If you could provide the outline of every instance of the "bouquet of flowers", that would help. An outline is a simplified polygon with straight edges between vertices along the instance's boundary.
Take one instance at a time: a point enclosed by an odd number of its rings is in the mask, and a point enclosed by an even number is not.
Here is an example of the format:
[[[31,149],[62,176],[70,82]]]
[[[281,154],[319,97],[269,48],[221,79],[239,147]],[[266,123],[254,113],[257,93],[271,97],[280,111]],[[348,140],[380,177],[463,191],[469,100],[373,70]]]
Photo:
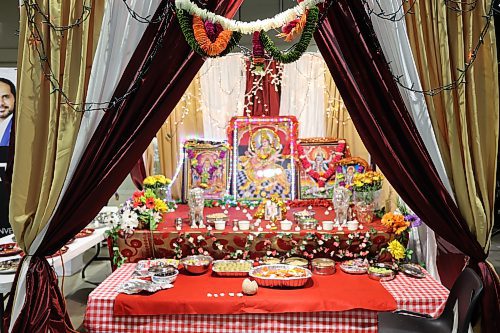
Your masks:
[[[121,229],[128,231],[134,230],[135,228],[142,229],[156,230],[158,224],[162,219],[162,214],[167,212],[168,208],[166,204],[163,200],[157,198],[151,189],[147,189],[143,191],[135,191],[132,197],[122,204],[120,211],[121,215]]]
[[[171,179],[168,178],[163,175],[153,175],[145,178],[143,182],[144,188],[149,189],[154,189],[161,188],[167,186],[171,184]]]
[[[396,214],[391,212],[384,214],[381,221],[383,226],[384,225],[388,228],[388,232],[393,233],[397,234],[395,235],[400,235],[407,230],[410,225],[410,222],[406,221],[404,216],[400,214]]]
[[[365,173],[356,173],[353,178],[353,184],[352,188],[355,193],[355,198],[357,201],[361,201],[368,204],[373,202],[376,198],[376,192],[382,189],[383,177],[381,173],[374,171],[369,171]]]

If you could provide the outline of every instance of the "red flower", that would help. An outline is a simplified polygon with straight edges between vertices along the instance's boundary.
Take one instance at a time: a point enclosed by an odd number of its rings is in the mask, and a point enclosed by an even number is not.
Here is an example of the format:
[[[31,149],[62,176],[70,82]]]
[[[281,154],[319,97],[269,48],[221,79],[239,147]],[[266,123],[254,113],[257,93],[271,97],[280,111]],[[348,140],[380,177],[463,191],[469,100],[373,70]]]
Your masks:
[[[144,197],[144,191],[136,191],[133,193],[133,197],[134,201],[140,199],[143,195]]]
[[[134,199],[133,203],[133,207],[135,208],[141,206],[141,201],[138,199]]]
[[[153,209],[155,206],[154,198],[153,197],[150,197],[146,198],[146,203],[145,203],[147,208],[149,209]]]

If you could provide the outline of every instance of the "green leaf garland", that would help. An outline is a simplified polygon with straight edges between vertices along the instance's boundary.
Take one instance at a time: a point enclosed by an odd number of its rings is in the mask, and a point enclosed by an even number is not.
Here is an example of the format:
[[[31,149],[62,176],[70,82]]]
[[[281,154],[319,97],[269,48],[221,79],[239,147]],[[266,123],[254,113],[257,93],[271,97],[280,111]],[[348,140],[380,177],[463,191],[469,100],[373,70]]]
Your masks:
[[[273,41],[263,31],[260,35],[261,40],[265,50],[277,61],[283,63],[291,63],[297,61],[303,54],[306,51],[316,29],[317,22],[319,17],[319,9],[316,7],[309,9],[305,26],[301,36],[299,42],[292,47],[289,51],[285,52],[280,51],[275,45]]]
[[[242,34],[238,32],[233,32],[232,37],[227,46],[225,50],[216,56],[210,56],[205,53],[201,48],[195,39],[193,30],[192,25],[192,16],[188,14],[188,12],[181,9],[177,9],[176,13],[180,26],[186,40],[189,45],[195,52],[204,57],[210,57],[214,58],[224,56],[231,52],[234,47],[238,44],[242,36]]]

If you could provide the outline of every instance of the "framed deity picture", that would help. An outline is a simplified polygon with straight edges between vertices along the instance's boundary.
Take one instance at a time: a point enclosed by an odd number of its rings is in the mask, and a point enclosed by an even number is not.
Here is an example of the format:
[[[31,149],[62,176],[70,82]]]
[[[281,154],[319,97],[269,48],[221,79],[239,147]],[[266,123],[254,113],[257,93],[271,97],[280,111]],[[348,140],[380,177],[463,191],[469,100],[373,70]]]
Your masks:
[[[295,182],[295,170],[294,157],[296,153],[297,121],[294,116],[285,116],[281,117],[233,117],[230,123],[229,132],[229,139],[232,147],[233,175],[232,193],[235,199],[257,200],[267,198],[273,195],[277,195],[284,200],[295,199],[296,195]]]
[[[228,193],[230,183],[228,178],[230,157],[229,156],[230,151],[227,142],[220,142],[196,140],[189,140],[184,143],[184,164],[183,191],[184,201],[186,200],[188,191],[193,188],[198,187],[204,189],[204,195],[206,200],[215,200],[224,198]]]
[[[300,199],[332,198],[335,181],[335,177],[337,162],[350,154],[344,139],[326,138],[309,138],[307,139],[301,139],[298,144],[298,149],[299,187],[298,191]]]
[[[344,180],[346,184],[352,184],[354,175],[356,173],[363,173],[370,170],[368,162],[362,158],[358,157],[349,157],[339,160],[336,164],[336,173],[340,173],[344,174]]]

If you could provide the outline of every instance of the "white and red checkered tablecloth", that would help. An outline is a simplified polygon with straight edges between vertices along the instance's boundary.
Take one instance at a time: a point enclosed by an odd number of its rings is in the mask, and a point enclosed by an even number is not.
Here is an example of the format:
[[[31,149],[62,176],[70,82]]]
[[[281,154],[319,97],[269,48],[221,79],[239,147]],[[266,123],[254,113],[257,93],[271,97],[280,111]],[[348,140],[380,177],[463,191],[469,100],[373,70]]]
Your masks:
[[[215,333],[238,332],[261,333],[275,332],[280,333],[307,332],[313,333],[328,332],[364,333],[377,331],[377,311],[355,310],[340,312],[283,313],[271,314],[206,315],[167,315],[145,316],[114,316],[113,311],[114,300],[118,294],[116,290],[118,285],[128,279],[135,268],[135,264],[127,264],[119,268],[101,284],[89,295],[84,324],[88,332],[95,333],[111,332],[115,333],[134,332],[146,332],[157,333],[164,332]],[[442,311],[449,291],[438,282],[429,276],[423,279],[414,279],[399,273],[394,280],[382,283],[396,300],[398,309],[404,309],[429,314],[437,317]]]

